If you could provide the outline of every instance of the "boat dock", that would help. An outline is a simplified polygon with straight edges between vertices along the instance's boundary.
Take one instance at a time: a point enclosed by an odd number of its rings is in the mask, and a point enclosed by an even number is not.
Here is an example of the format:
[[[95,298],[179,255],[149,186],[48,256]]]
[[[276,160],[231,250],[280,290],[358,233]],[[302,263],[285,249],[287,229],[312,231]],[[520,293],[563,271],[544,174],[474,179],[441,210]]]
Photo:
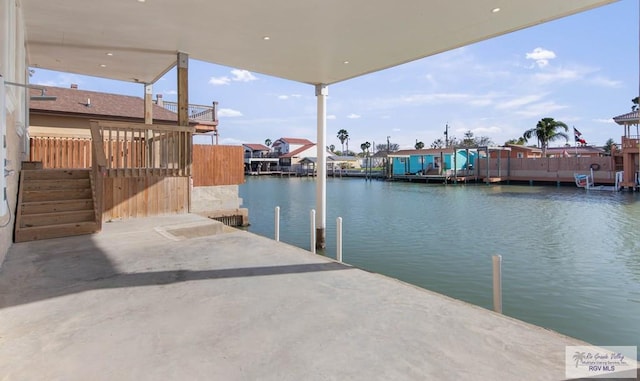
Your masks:
[[[95,380],[158,379],[250,379],[297,380],[353,379],[480,380],[565,379],[565,345],[586,345],[582,341],[393,279],[344,264],[290,245],[231,228],[220,229],[219,222],[188,214],[106,223],[99,234],[13,244],[0,272],[0,373],[6,379],[90,379]]]

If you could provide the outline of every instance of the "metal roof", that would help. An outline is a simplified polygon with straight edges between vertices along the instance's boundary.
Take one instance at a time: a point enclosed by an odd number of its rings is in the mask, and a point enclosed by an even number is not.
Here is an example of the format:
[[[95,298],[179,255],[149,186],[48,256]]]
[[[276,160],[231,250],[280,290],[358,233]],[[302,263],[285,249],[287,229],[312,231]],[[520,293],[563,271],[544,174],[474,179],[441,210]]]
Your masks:
[[[614,117],[613,119],[616,123],[620,125],[631,124],[638,124],[640,120],[640,118],[639,111],[636,110],[631,112]]]
[[[368,0],[308,0],[302,1],[280,0],[209,0],[112,0],[106,1],[84,0],[17,0],[26,24],[25,33],[29,66],[133,82],[153,83],[174,66],[177,52],[189,53],[190,58],[311,84],[330,84],[387,68],[610,3],[617,0],[429,0],[372,1]]]

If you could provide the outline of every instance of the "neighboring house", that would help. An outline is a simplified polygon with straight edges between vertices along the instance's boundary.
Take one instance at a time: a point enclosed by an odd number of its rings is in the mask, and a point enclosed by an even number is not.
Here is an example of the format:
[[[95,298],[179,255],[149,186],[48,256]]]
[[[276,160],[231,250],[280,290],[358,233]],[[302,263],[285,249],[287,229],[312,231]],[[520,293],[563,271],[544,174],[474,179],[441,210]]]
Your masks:
[[[355,156],[337,156],[333,155],[329,156],[327,160],[329,168],[334,170],[337,169],[357,169],[361,168],[361,159]]]
[[[140,123],[144,123],[144,98],[138,97],[83,90],[78,89],[77,85],[71,85],[72,88],[46,87],[46,94],[57,97],[56,102],[31,100],[29,109],[30,133],[40,127],[76,128],[89,129],[89,120],[93,119]],[[154,124],[177,125],[177,114],[155,104],[152,111]],[[39,90],[31,90],[33,95],[39,94]]]
[[[341,169],[357,169],[361,168],[360,162],[359,158],[352,156],[339,156],[331,155],[327,157],[327,161],[326,165],[328,171],[333,171]],[[305,157],[297,163],[302,167],[303,170],[311,171],[315,171],[317,163],[317,157]]]
[[[276,168],[280,160],[273,154],[271,152],[270,148],[262,144],[243,144],[244,156],[244,163],[245,171],[249,171],[253,172],[260,171],[270,171]]]
[[[463,170],[472,169],[478,157],[478,153],[476,149],[464,149],[444,148],[442,149],[402,150],[388,154],[391,161],[393,175],[418,174],[435,175],[439,175],[449,170]]]
[[[288,168],[290,170],[297,166],[303,158],[307,157],[312,158],[316,158],[317,156],[316,143],[310,143],[299,146],[297,144],[292,146],[298,146],[298,148],[283,154],[279,155],[279,165],[284,168]],[[289,148],[291,148],[292,144],[289,144]],[[299,139],[302,141],[307,139]]]
[[[287,138],[283,137],[273,142],[272,147],[273,152],[280,156],[288,154],[298,150],[303,147],[312,145],[316,145],[307,139],[295,138]],[[315,157],[317,155],[311,155]]]
[[[598,157],[605,156],[605,152],[603,148],[592,146],[578,146],[576,147],[548,147],[546,152],[548,157]]]
[[[622,167],[624,172],[623,187],[631,187],[634,189],[640,187],[640,153],[638,149],[640,142],[640,138],[638,135],[638,128],[640,125],[640,111],[636,110],[631,112],[614,117],[613,120],[624,128],[621,143],[620,152],[616,151],[616,156],[622,156]]]
[[[34,100],[30,101],[29,117],[31,137],[45,132],[44,128],[56,127],[55,133],[67,136],[88,137],[89,120],[103,120],[138,123],[144,123],[144,99],[140,97],[84,90],[79,89],[77,85],[72,84],[70,88],[50,87],[43,86],[46,90],[46,95],[58,97],[55,102]],[[152,107],[153,124],[166,125],[177,125],[177,114],[153,102]],[[196,127],[196,132],[217,133],[217,121],[213,124],[207,124],[203,121],[195,120],[190,120],[190,126]],[[32,95],[38,95],[41,90],[31,90]]]
[[[540,148],[528,146],[513,144],[507,144],[503,147],[508,148],[508,150],[490,150],[490,158],[497,158],[499,153],[500,158],[542,158],[542,151]]]

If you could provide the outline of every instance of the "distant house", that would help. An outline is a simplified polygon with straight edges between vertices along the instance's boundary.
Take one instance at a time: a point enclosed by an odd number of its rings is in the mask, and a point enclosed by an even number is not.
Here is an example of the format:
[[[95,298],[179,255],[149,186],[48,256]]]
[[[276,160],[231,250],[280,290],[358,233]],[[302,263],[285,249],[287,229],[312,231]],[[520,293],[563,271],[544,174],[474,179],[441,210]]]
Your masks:
[[[245,171],[249,171],[253,172],[260,171],[269,171],[273,170],[277,167],[279,160],[274,153],[272,155],[270,148],[262,144],[243,144],[244,154]]]
[[[508,150],[490,150],[490,158],[497,158],[499,154],[501,158],[542,158],[542,151],[540,148],[528,146],[513,144],[507,144],[503,147],[508,148]]]
[[[603,148],[592,146],[579,146],[575,147],[551,147],[547,148],[547,156],[550,157],[598,157],[605,156],[605,152]]]
[[[283,154],[279,156],[279,163],[281,167],[292,169],[299,164],[302,159],[306,157],[312,158],[316,158],[317,156],[316,144],[312,143],[308,143],[300,146],[292,151]],[[306,140],[305,138],[300,140]]]
[[[315,146],[315,144],[307,139],[297,138],[289,138],[283,137],[273,142],[272,147],[273,152],[280,156],[288,154],[298,150],[303,147]]]
[[[391,161],[393,175],[417,174],[438,175],[445,173],[450,170],[461,170],[472,169],[478,157],[477,149],[473,148],[467,149],[444,148],[442,149],[402,150],[387,154]]]

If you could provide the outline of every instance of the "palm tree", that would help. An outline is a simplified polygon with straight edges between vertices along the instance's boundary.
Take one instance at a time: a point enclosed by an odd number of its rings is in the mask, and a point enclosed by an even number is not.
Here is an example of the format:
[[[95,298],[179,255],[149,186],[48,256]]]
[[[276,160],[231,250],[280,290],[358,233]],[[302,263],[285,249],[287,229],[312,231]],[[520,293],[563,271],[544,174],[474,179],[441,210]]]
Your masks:
[[[369,149],[371,145],[368,141],[366,142],[365,142],[360,145],[361,149],[363,152],[364,155],[365,151],[368,152],[368,148]]]
[[[330,152],[332,152],[332,154],[335,150],[335,145],[331,144],[329,147]]]
[[[555,120],[552,118],[548,117],[540,120],[535,127],[526,131],[523,135],[525,142],[533,136],[537,138],[539,145],[543,152],[543,157],[546,157],[546,152],[549,142],[563,138],[568,142],[568,137],[565,131],[568,131],[568,127],[564,122]],[[558,132],[561,127],[565,132]]]
[[[425,145],[422,141],[417,141],[416,139],[415,149],[419,150],[423,149]]]
[[[632,111],[634,111],[638,110],[639,103],[640,101],[640,97],[636,97],[631,100],[633,104],[632,109]]]
[[[340,141],[342,145],[342,150],[344,153],[344,142],[347,141],[348,141],[349,136],[348,131],[344,129],[340,129],[338,132],[337,137]],[[348,147],[347,145],[347,149],[348,151]]]
[[[266,143],[264,144],[268,147],[270,147],[272,143],[271,139],[267,138],[264,143]]]

